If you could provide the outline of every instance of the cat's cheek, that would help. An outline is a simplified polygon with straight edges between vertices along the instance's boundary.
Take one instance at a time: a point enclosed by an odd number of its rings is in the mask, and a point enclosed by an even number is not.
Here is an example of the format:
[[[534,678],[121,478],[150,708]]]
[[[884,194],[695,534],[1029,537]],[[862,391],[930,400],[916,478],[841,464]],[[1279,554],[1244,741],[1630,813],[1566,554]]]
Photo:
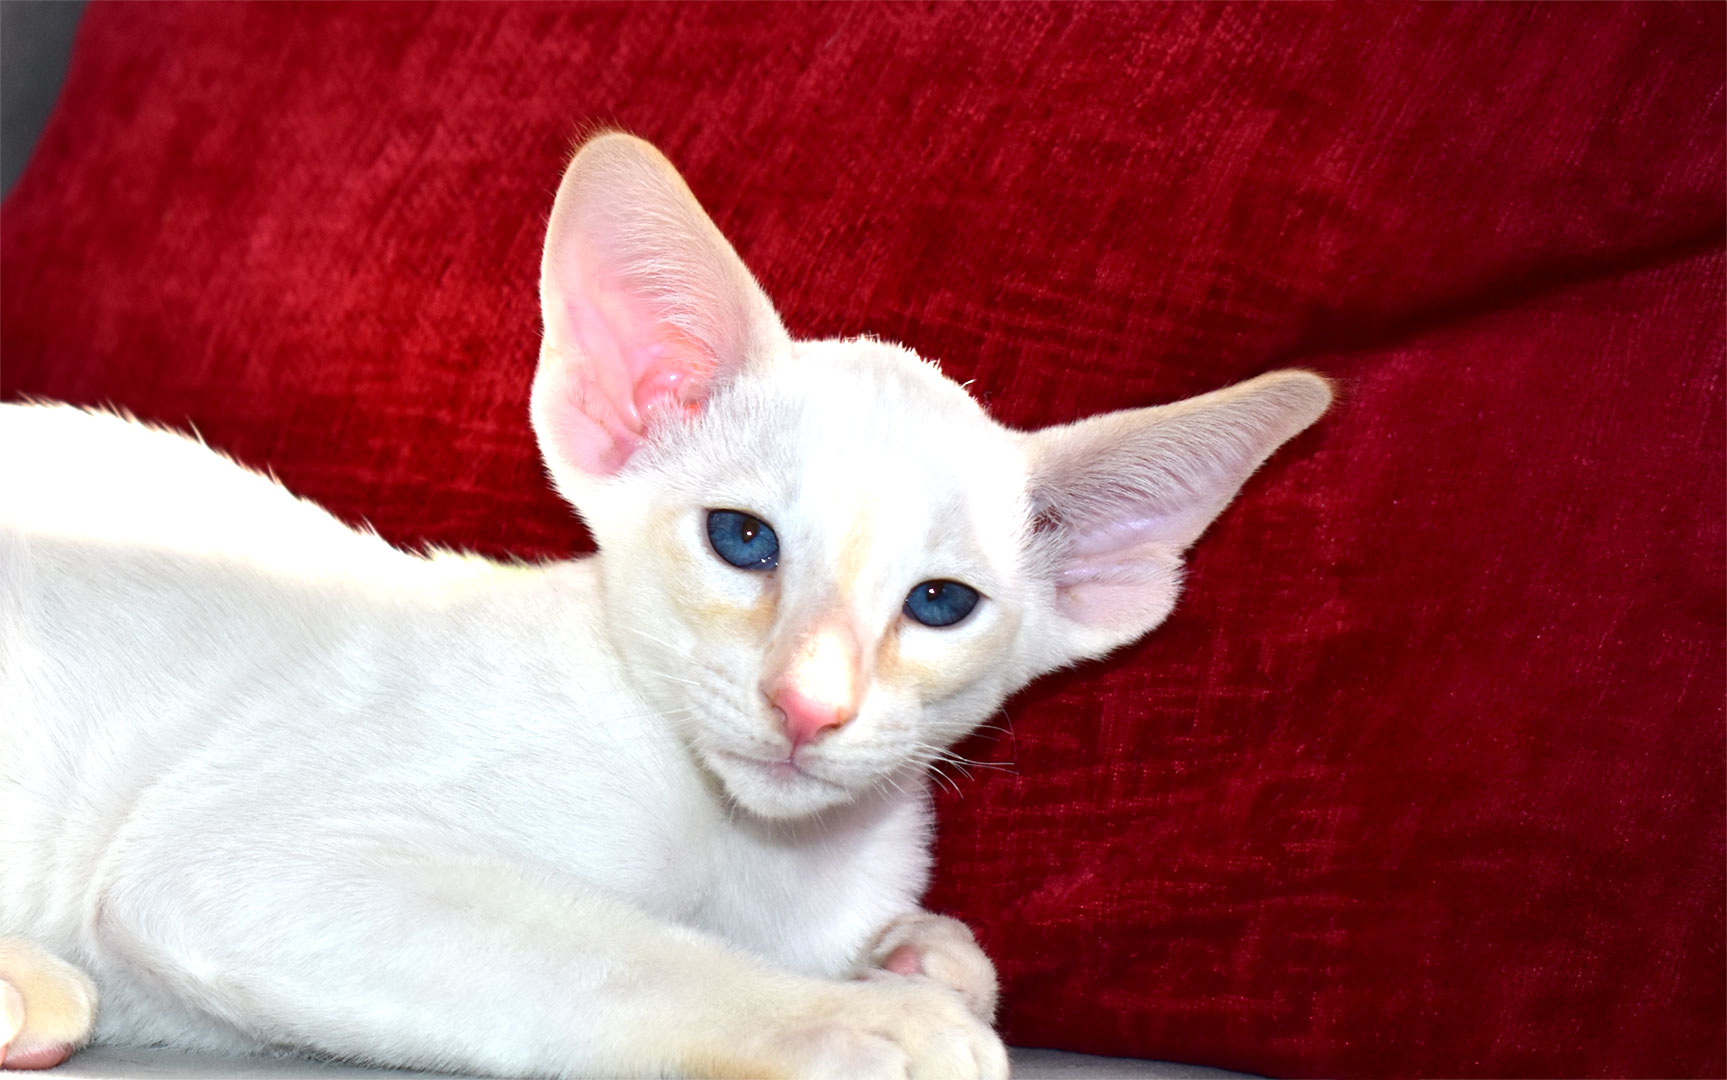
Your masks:
[[[774,625],[777,606],[777,589],[762,589],[757,596],[748,600],[730,600],[692,590],[673,597],[680,618],[702,637],[741,643],[758,643],[766,640]]]
[[[770,573],[748,573],[720,565],[704,544],[690,541],[691,529],[687,512],[668,509],[652,515],[645,531],[645,543],[652,545],[662,576],[658,585],[673,607],[676,616],[699,640],[762,642],[773,628],[778,602],[778,577]]]
[[[949,698],[966,689],[999,666],[1001,656],[1007,655],[1013,647],[1018,621],[998,616],[987,627],[947,630],[900,625],[888,631],[877,646],[876,681],[899,695],[924,703]]]

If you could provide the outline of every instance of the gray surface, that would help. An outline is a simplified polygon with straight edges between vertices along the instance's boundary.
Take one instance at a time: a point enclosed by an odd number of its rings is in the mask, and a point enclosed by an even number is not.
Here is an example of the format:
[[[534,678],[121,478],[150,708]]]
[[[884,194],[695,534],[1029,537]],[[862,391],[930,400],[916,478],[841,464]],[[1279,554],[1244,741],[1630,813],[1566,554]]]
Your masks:
[[[9,1074],[21,1077],[38,1075],[47,1080],[75,1077],[99,1080],[245,1080],[251,1078],[274,1080],[336,1080],[365,1077],[411,1080],[418,1078],[450,1079],[442,1074],[370,1069],[291,1058],[251,1058],[191,1055],[169,1050],[98,1047],[82,1052],[58,1068],[37,1074]]]
[[[57,98],[63,82],[75,32],[83,7],[83,0],[0,0],[0,192],[9,192],[18,179]]]
[[[59,1068],[42,1074],[9,1074],[16,1076],[41,1075],[45,1080],[74,1077],[89,1080],[357,1080],[368,1077],[378,1080],[449,1080],[442,1074],[377,1070],[290,1058],[242,1058],[186,1055],[174,1051],[101,1047],[83,1052]],[[1013,1049],[1013,1076],[1019,1080],[1213,1080],[1243,1075],[1221,1070],[1160,1062],[1092,1056],[1045,1050]]]
[[[1217,1080],[1246,1077],[1246,1074],[1202,1066],[1149,1060],[1093,1056],[1052,1050],[1015,1048],[1010,1051],[1013,1077],[1019,1080],[1123,1080],[1154,1078],[1158,1080]]]

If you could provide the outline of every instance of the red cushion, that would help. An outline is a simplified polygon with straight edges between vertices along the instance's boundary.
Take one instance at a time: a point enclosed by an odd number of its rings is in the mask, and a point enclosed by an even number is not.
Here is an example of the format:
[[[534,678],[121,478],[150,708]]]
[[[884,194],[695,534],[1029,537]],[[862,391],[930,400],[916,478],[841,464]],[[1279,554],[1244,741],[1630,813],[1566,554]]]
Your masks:
[[[525,418],[537,337],[537,251],[559,169],[577,131],[615,123],[668,151],[801,335],[877,333],[936,357],[1007,421],[1033,425],[1182,396],[1288,363],[1338,377],[1340,406],[1270,463],[1196,550],[1189,593],[1165,629],[1115,659],[1040,682],[965,752],[998,763],[943,795],[935,905],[972,921],[1005,975],[1005,1034],[1017,1042],[1307,1075],[1720,1075],[1727,1070],[1724,981],[1724,566],[1724,28],[1718,5],[419,6],[92,5],[60,107],[0,222],[0,392],[119,406],[183,426],[388,538],[539,556],[582,549],[582,532],[543,483]]]

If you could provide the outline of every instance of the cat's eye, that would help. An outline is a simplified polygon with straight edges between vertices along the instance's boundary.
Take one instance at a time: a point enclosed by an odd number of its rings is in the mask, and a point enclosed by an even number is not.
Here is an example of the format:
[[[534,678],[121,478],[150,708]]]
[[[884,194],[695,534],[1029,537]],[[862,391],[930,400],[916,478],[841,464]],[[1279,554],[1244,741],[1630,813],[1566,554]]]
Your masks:
[[[715,553],[732,566],[751,571],[764,571],[776,568],[779,549],[777,536],[767,523],[747,513],[726,509],[708,510],[706,526],[708,538]]]
[[[925,626],[944,627],[953,625],[965,619],[975,608],[980,598],[978,591],[959,582],[944,579],[923,582],[914,587],[907,596],[904,605],[906,615]]]

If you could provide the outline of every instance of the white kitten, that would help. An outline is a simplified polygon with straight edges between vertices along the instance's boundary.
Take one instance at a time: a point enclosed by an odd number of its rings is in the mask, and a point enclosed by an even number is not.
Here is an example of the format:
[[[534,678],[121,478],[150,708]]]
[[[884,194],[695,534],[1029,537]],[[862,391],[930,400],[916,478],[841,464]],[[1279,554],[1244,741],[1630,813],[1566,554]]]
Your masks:
[[[1264,458],[1327,407],[1327,385],[1309,373],[1283,372],[1175,405],[1128,411],[1027,435],[998,426],[958,387],[906,350],[871,340],[796,342],[668,162],[640,140],[607,134],[582,148],[560,186],[542,264],[543,342],[531,418],[557,488],[582,510],[601,552],[578,562],[530,567],[400,553],[181,436],[61,406],[4,406],[0,418],[0,935],[0,1041],[16,1066],[55,1060],[89,1038],[223,1051],[284,1047],[377,1063],[501,1074],[1002,1077],[1007,1058],[991,1029],[995,974],[962,924],[917,909],[929,870],[926,766],[1033,676],[1131,641],[1164,619],[1177,594],[1182,554]]]

